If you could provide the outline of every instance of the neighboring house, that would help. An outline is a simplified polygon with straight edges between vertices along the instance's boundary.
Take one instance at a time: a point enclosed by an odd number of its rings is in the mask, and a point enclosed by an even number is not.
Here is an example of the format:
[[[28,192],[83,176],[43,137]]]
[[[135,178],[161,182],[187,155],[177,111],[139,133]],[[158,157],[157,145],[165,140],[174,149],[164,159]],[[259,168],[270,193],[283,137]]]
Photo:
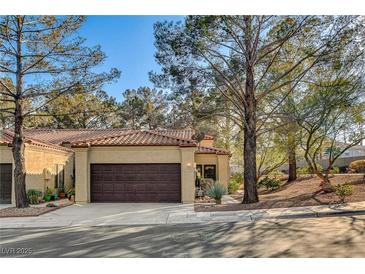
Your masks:
[[[365,146],[361,145],[356,145],[346,150],[339,158],[357,157],[364,156],[365,156]],[[328,157],[329,151],[325,151],[324,156],[323,154],[323,159],[328,159]],[[341,148],[345,145],[341,144],[340,143],[340,148]]]
[[[207,136],[199,143],[192,139],[194,131],[190,130],[139,130],[117,129],[82,129],[78,130],[58,129],[25,129],[25,143],[26,188],[44,191],[47,187],[68,189],[74,185],[76,194],[75,202],[172,202],[193,203],[195,192],[195,179],[196,169],[203,177],[215,179],[227,186],[229,179],[229,164],[230,152],[212,146],[214,141],[211,136]],[[10,130],[0,130],[0,203],[15,203],[14,196],[14,182],[13,175],[14,163],[11,150],[11,144],[13,135]]]

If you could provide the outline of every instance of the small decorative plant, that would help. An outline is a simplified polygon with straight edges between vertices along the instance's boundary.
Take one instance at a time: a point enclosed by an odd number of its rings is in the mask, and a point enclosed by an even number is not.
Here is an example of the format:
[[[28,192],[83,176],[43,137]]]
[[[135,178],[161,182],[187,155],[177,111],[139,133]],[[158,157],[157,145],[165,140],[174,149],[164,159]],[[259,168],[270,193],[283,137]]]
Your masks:
[[[346,198],[347,197],[352,195],[354,191],[354,190],[353,186],[347,183],[343,184],[339,184],[332,187],[334,192],[339,198],[341,203],[344,203]]]
[[[268,190],[274,190],[280,188],[280,181],[269,177],[265,177],[258,182],[258,187],[264,187]]]
[[[228,193],[231,194],[236,193],[238,190],[240,185],[239,184],[237,181],[231,180],[228,185]]]
[[[27,192],[27,197],[30,204],[39,204],[40,200],[40,199],[42,196],[42,192],[38,190],[34,189],[29,189]]]
[[[54,190],[51,188],[47,187],[45,193],[44,198],[45,202],[49,202],[53,198]]]
[[[207,195],[215,200],[216,204],[221,204],[221,199],[223,196],[223,195],[227,194],[227,190],[226,187],[217,181],[212,185],[208,187],[207,191]]]

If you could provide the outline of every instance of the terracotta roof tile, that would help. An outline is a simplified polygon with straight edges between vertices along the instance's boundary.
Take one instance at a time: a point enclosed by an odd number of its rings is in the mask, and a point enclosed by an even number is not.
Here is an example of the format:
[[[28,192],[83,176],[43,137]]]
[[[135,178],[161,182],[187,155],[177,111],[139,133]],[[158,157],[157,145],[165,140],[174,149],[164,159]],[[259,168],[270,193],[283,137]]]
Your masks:
[[[25,129],[24,132],[27,142],[32,144],[60,150],[70,150],[60,145],[69,144],[73,147],[104,146],[191,146],[198,147],[196,153],[201,154],[218,154],[231,155],[228,151],[222,149],[211,147],[197,146],[195,140],[190,139],[195,132],[192,130],[142,130],[120,129],[35,129]],[[2,130],[0,137],[0,144],[10,145],[12,141],[12,136],[9,137],[9,130]],[[209,140],[214,137],[208,135],[204,138]]]
[[[157,133],[153,131],[143,130],[135,130],[123,133],[118,135],[109,137],[101,138],[97,138],[90,140],[79,142],[74,142],[70,144],[74,147],[89,145],[92,146],[170,146],[189,145],[196,146],[196,143],[192,140],[187,140],[165,135]]]
[[[41,147],[54,150],[72,152],[74,151],[70,149],[62,146],[56,145],[32,138],[30,138],[27,136],[25,136],[25,142],[30,145]],[[11,146],[12,144],[14,134],[12,131],[6,130],[0,130],[0,145],[6,145]]]
[[[212,147],[210,147],[198,146],[196,154],[210,154],[227,155],[231,155],[229,151],[223,149]]]
[[[24,133],[30,137],[32,137],[51,143],[60,145],[60,144],[76,142],[83,142],[87,140],[92,140],[96,138],[105,138],[110,137],[117,136],[121,134],[129,133],[139,131],[137,130],[125,129],[121,129],[116,129],[25,129]],[[156,133],[160,135],[164,135],[180,139],[191,140],[193,135],[196,131],[187,129],[185,130],[173,130],[165,129],[163,130],[147,130],[150,132]],[[210,135],[206,135],[204,139],[208,140],[212,140],[214,138]]]

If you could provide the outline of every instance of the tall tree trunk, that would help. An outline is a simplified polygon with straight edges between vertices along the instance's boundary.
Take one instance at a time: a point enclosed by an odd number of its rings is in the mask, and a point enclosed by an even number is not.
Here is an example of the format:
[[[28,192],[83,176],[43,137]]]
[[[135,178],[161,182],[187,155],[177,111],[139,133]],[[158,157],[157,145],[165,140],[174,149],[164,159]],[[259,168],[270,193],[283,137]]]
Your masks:
[[[297,179],[297,175],[296,156],[296,146],[295,137],[291,127],[289,127],[288,136],[288,158],[289,172],[288,183]]]
[[[18,16],[17,47],[17,51],[16,60],[17,64],[16,77],[16,88],[15,111],[15,122],[13,144],[13,148],[12,149],[15,166],[14,173],[15,188],[16,208],[23,208],[29,206],[26,194],[25,179],[26,179],[25,166],[24,152],[25,148],[23,132],[23,109],[22,92],[23,86],[22,63],[22,49],[21,45],[22,35],[22,17]]]
[[[257,188],[256,152],[256,101],[254,87],[254,53],[252,47],[252,20],[251,16],[246,16],[245,19],[246,34],[245,32],[246,62],[246,72],[245,95],[245,114],[244,121],[245,119],[244,130],[244,195],[242,203],[246,204],[251,203],[255,203],[259,201],[258,197]]]
[[[15,167],[14,172],[15,190],[16,208],[23,208],[29,206],[26,194],[25,182],[26,176],[25,169],[25,165],[24,150],[25,148],[23,136],[23,125],[22,108],[22,104],[17,99],[15,106],[15,121],[13,145],[12,149]]]

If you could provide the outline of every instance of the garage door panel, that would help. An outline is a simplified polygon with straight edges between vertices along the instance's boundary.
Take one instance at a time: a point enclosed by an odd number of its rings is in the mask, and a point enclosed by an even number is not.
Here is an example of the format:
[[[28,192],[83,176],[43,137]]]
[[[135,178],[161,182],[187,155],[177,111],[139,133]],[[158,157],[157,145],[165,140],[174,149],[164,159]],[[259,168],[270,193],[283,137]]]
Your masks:
[[[180,164],[91,164],[91,198],[92,202],[181,202],[181,169]]]

